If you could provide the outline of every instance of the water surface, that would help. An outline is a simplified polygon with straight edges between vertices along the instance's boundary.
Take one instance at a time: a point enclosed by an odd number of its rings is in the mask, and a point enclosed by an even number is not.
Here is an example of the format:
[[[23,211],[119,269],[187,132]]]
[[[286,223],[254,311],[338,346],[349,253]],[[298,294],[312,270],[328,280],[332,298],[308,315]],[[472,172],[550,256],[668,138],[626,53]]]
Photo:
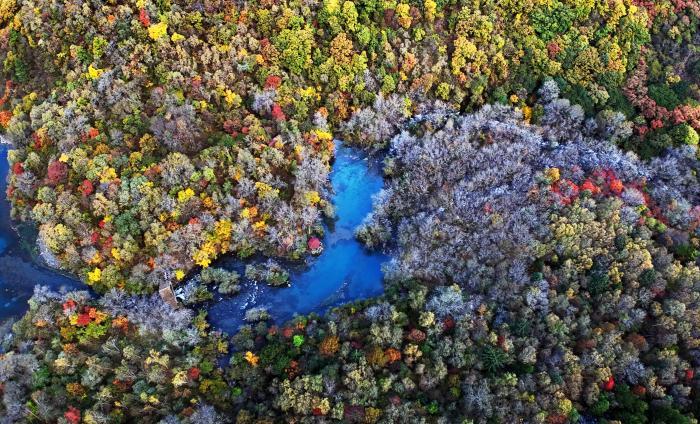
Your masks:
[[[241,292],[235,297],[225,298],[213,304],[209,309],[209,320],[216,327],[233,334],[243,322],[245,310],[260,306],[266,307],[275,322],[280,323],[291,318],[296,314],[321,313],[330,307],[355,300],[377,296],[383,292],[381,265],[388,257],[381,253],[368,251],[354,238],[354,230],[372,209],[372,196],[383,187],[383,179],[380,166],[377,161],[341,143],[337,143],[335,160],[330,177],[334,193],[332,200],[336,210],[336,219],[327,229],[323,240],[324,250],[321,256],[309,258],[306,266],[296,267],[290,271],[291,287],[273,287],[249,281],[244,282]],[[216,266],[241,271],[243,264],[234,258],[227,258],[218,262]]]
[[[372,205],[371,196],[382,188],[383,180],[378,162],[338,142],[331,180],[334,192],[333,200],[337,218],[327,229],[323,239],[324,251],[319,257],[309,257],[306,264],[296,264],[290,271],[291,287],[274,288],[261,283],[244,281],[241,293],[234,297],[221,298],[209,307],[210,322],[217,328],[234,333],[243,322],[245,310],[258,306],[266,306],[276,322],[287,320],[295,315],[324,311],[330,307],[351,301],[380,295],[383,291],[381,265],[387,258],[384,254],[366,251],[354,237],[354,230],[371,210]],[[6,178],[9,168],[7,161],[8,144],[0,144],[0,187],[2,194],[0,205],[0,321],[21,316],[28,308],[27,302],[37,284],[46,285],[55,290],[84,290],[89,288],[78,280],[39,264],[33,235],[20,236],[10,221],[10,206],[6,196]],[[233,257],[220,259],[216,265],[241,271],[246,264]]]
[[[57,291],[64,289],[69,290],[86,290],[86,286],[76,279],[38,264],[33,241],[28,242],[29,237],[23,239],[13,227],[10,217],[10,206],[6,196],[6,177],[9,171],[9,166],[7,159],[8,145],[0,142],[0,188],[2,195],[0,202],[0,322],[10,318],[19,318],[28,308],[27,301],[33,293],[35,285],[46,285]]]

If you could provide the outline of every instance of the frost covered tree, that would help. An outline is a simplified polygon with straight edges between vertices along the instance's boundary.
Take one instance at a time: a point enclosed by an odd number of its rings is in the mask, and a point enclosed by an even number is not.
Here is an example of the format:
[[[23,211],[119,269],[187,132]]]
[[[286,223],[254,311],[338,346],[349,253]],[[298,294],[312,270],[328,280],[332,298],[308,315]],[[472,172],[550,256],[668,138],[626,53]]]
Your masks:
[[[442,284],[454,282],[479,292],[490,292],[493,297],[508,296],[511,285],[529,284],[531,259],[538,257],[542,242],[553,236],[547,223],[552,203],[549,191],[538,189],[542,181],[550,180],[560,200],[582,191],[586,178],[595,172],[606,172],[617,181],[646,181],[645,191],[661,205],[675,205],[667,218],[677,225],[686,226],[695,218],[692,206],[696,176],[688,172],[683,178],[673,169],[688,169],[688,166],[668,167],[684,159],[689,165],[698,164],[690,152],[674,151],[650,164],[643,163],[632,154],[620,150],[607,138],[626,132],[627,124],[617,118],[604,124],[599,119],[585,119],[582,109],[559,97],[555,83],[547,81],[541,90],[543,116],[537,124],[527,125],[519,111],[502,105],[487,106],[475,114],[459,115],[441,110],[423,115],[391,140],[388,162],[390,178],[386,188],[375,198],[374,209],[356,233],[369,248],[395,243],[399,251],[387,270],[389,278],[413,277]],[[623,188],[620,184],[619,193],[628,206],[624,211],[630,218],[635,215],[633,208],[645,202],[645,195],[631,185]],[[672,184],[676,178],[687,182],[677,189]]]

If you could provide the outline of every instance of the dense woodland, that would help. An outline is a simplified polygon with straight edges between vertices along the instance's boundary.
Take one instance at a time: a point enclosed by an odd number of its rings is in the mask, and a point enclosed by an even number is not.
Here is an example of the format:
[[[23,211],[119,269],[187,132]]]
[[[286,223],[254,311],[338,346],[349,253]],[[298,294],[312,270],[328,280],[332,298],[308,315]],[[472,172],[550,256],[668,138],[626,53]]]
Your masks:
[[[0,343],[0,423],[270,423],[274,422],[423,423],[696,423],[700,413],[700,197],[698,150],[700,123],[700,2],[689,0],[368,0],[344,1],[0,0],[0,133],[12,142],[7,194],[14,219],[36,225],[40,250],[45,261],[77,276],[102,296],[92,299],[87,292],[56,293],[37,286],[28,311]],[[261,310],[248,311],[251,323],[230,336],[211,329],[198,303],[211,297],[207,285],[235,295],[240,275],[210,267],[222,255],[271,258],[245,271],[263,284],[285,285],[289,274],[279,264],[322,252],[323,219],[334,215],[328,176],[333,166],[334,137],[383,156],[386,184],[356,236],[369,248],[391,252],[383,295],[275,326]],[[162,283],[175,286],[197,272],[202,286],[185,286],[187,305],[173,309],[155,293]]]

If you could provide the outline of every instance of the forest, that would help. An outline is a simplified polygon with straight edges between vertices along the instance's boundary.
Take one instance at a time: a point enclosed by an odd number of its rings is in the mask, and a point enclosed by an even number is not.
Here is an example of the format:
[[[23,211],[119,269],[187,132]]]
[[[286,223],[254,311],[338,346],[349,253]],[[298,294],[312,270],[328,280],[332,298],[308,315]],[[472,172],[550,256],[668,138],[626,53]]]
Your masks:
[[[24,315],[0,336],[0,423],[380,423],[693,424],[700,417],[700,265],[700,4],[697,0],[250,0],[0,0],[0,134],[11,143],[6,195],[14,222],[34,227],[41,261],[82,281],[85,290],[61,291],[37,285]],[[229,335],[207,320],[207,306],[222,296],[243,296],[247,280],[277,288],[291,285],[289,265],[319,258],[336,215],[331,182],[337,140],[364,152],[382,165],[385,186],[373,197],[373,208],[352,236],[369,252],[385,253],[382,296],[353,299],[324,313],[299,314],[288,322],[276,322],[265,308],[242,310],[246,323]],[[220,267],[218,261],[231,256],[246,264],[242,273]],[[163,286],[179,295],[163,296]]]

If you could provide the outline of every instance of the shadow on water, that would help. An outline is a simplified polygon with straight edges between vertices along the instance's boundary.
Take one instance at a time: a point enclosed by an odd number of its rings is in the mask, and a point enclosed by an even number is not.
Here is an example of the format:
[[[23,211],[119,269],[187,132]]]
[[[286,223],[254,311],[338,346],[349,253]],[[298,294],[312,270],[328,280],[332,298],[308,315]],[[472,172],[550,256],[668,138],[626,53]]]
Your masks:
[[[335,160],[330,177],[334,192],[333,199],[337,219],[327,227],[323,241],[325,251],[318,257],[309,259],[305,265],[291,267],[290,272],[291,287],[278,288],[250,281],[243,282],[241,292],[234,297],[222,299],[212,304],[209,310],[209,321],[217,328],[233,334],[244,323],[243,318],[246,310],[255,307],[266,307],[275,322],[280,323],[292,318],[295,314],[322,313],[331,307],[354,300],[378,296],[384,291],[381,264],[389,258],[381,253],[368,251],[354,238],[354,230],[372,209],[372,196],[383,187],[383,179],[380,165],[376,160],[368,157],[356,149],[337,143]],[[241,272],[246,264],[235,258],[225,258],[218,262],[217,266]]]
[[[29,228],[24,228],[19,232],[13,227],[10,217],[10,206],[6,196],[6,190],[7,186],[6,177],[9,171],[9,166],[7,160],[8,144],[0,144],[0,167],[2,198],[0,202],[0,322],[10,318],[19,318],[28,308],[27,302],[33,293],[35,285],[43,285],[48,286],[55,290],[68,289],[75,289],[86,290],[86,286],[76,279],[38,264],[38,260],[35,245],[27,242],[27,240],[34,240],[35,235]]]

